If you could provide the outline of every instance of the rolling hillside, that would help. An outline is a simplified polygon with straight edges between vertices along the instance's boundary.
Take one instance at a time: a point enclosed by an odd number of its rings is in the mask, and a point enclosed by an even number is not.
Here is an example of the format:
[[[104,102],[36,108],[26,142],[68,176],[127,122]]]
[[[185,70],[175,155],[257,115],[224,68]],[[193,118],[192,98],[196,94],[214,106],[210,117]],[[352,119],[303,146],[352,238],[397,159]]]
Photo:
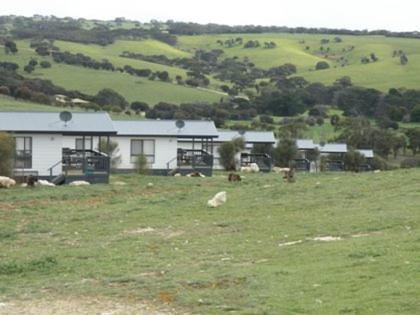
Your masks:
[[[17,41],[19,52],[15,55],[6,55],[3,49],[0,49],[0,61],[9,61],[19,64],[21,74],[33,78],[49,79],[58,85],[70,90],[77,90],[92,95],[104,88],[111,88],[123,95],[129,101],[143,101],[153,105],[161,101],[174,103],[197,102],[195,101],[212,102],[220,100],[220,93],[206,90],[202,90],[159,81],[151,81],[146,78],[131,76],[125,73],[89,69],[77,66],[54,63],[51,57],[40,57],[29,46],[29,41]],[[118,42],[105,48],[97,45],[86,45],[57,41],[56,45],[64,51],[75,53],[82,53],[98,60],[107,59],[116,66],[130,65],[137,68],[148,68],[154,71],[168,71],[172,79],[177,75],[185,76],[185,70],[142,61],[118,57],[119,54],[128,49],[135,52],[150,53],[156,53],[160,51],[171,56],[182,56],[189,55],[168,45],[155,41],[133,42]],[[53,64],[52,68],[44,69],[38,67],[30,76],[21,70],[32,57],[39,61],[48,60]]]
[[[392,38],[380,36],[340,36],[342,42],[334,43],[334,35],[282,34],[227,34],[225,35],[181,36],[178,40],[178,47],[183,50],[191,52],[195,49],[223,49],[227,56],[247,57],[259,67],[266,69],[288,63],[296,65],[298,71],[297,75],[305,77],[309,81],[330,84],[342,76],[350,76],[354,84],[383,90],[393,87],[420,88],[420,40],[414,39]],[[216,40],[224,40],[237,37],[242,37],[244,42],[251,40],[257,40],[261,43],[272,41],[278,45],[275,49],[253,48],[246,49],[240,45],[229,48],[220,46]],[[398,58],[392,58],[393,50],[403,50],[407,55],[410,62],[405,66],[401,66]],[[374,52],[379,59],[376,63],[362,64],[360,60],[363,56],[368,56]],[[316,62],[325,60],[331,65],[330,69],[319,71],[314,70]],[[348,60],[348,66],[341,67],[339,60],[340,56]],[[325,49],[330,48],[330,52],[319,52],[322,45]],[[321,39],[331,40],[328,44],[321,45]],[[353,45],[354,49],[350,50]]]

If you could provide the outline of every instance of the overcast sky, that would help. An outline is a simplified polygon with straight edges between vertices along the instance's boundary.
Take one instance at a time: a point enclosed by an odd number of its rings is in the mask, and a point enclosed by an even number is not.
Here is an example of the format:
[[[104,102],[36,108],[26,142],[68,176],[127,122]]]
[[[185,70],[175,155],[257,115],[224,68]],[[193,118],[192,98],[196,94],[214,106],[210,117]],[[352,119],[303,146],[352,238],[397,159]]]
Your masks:
[[[112,19],[116,17],[124,17],[145,22],[155,19],[165,21],[169,19],[177,21],[189,21],[203,23],[215,23],[235,25],[244,24],[274,25],[339,28],[358,29],[385,29],[397,31],[409,31],[420,30],[420,0],[354,0],[350,1],[330,0],[211,0],[204,1],[200,0],[120,0],[116,1],[108,0],[3,0],[0,9],[0,15],[12,14],[30,16],[35,14],[79,17],[102,19]]]

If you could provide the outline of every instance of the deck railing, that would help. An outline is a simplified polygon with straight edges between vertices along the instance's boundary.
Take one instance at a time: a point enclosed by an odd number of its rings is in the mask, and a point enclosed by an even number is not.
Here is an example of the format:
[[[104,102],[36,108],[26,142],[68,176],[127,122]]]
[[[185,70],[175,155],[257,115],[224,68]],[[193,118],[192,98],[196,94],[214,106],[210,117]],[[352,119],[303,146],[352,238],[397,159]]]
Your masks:
[[[182,168],[184,167],[189,168],[213,168],[213,157],[214,156],[203,150],[178,149],[176,161],[177,161],[177,167]],[[174,161],[172,160],[167,163]]]

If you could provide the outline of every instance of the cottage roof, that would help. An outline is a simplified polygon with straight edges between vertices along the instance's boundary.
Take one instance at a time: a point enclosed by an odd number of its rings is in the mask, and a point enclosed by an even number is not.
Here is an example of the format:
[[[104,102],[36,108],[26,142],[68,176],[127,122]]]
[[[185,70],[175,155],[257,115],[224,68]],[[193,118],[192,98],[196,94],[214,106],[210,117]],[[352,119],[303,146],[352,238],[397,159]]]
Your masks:
[[[213,121],[199,120],[195,121],[189,120],[184,121],[185,124],[183,128],[178,128],[176,125],[176,120],[137,120],[133,121],[127,120],[117,120],[113,122],[116,130],[119,136],[150,136],[188,138],[195,137],[214,138],[218,137],[218,133]]]
[[[49,133],[72,134],[86,134],[109,135],[116,134],[111,118],[107,113],[103,112],[88,113],[86,112],[74,112],[70,121],[66,122],[66,123],[60,120],[60,112],[0,112],[0,131],[3,131],[19,133]]]

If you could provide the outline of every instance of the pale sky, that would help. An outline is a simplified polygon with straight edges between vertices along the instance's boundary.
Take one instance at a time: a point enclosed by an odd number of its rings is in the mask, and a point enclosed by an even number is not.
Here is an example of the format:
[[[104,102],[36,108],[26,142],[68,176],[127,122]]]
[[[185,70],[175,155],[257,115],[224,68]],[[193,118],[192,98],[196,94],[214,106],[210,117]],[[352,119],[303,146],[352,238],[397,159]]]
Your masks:
[[[352,0],[348,1],[332,0],[209,0],[139,0],[135,1],[125,0],[114,1],[110,0],[3,0],[1,6],[0,15],[12,14],[30,16],[34,14],[91,18],[100,19],[112,19],[120,17],[147,22],[153,19],[164,21],[171,19],[177,21],[187,21],[203,23],[216,23],[234,25],[252,24],[259,25],[295,26],[359,29],[384,29],[396,31],[420,31],[420,0]]]

